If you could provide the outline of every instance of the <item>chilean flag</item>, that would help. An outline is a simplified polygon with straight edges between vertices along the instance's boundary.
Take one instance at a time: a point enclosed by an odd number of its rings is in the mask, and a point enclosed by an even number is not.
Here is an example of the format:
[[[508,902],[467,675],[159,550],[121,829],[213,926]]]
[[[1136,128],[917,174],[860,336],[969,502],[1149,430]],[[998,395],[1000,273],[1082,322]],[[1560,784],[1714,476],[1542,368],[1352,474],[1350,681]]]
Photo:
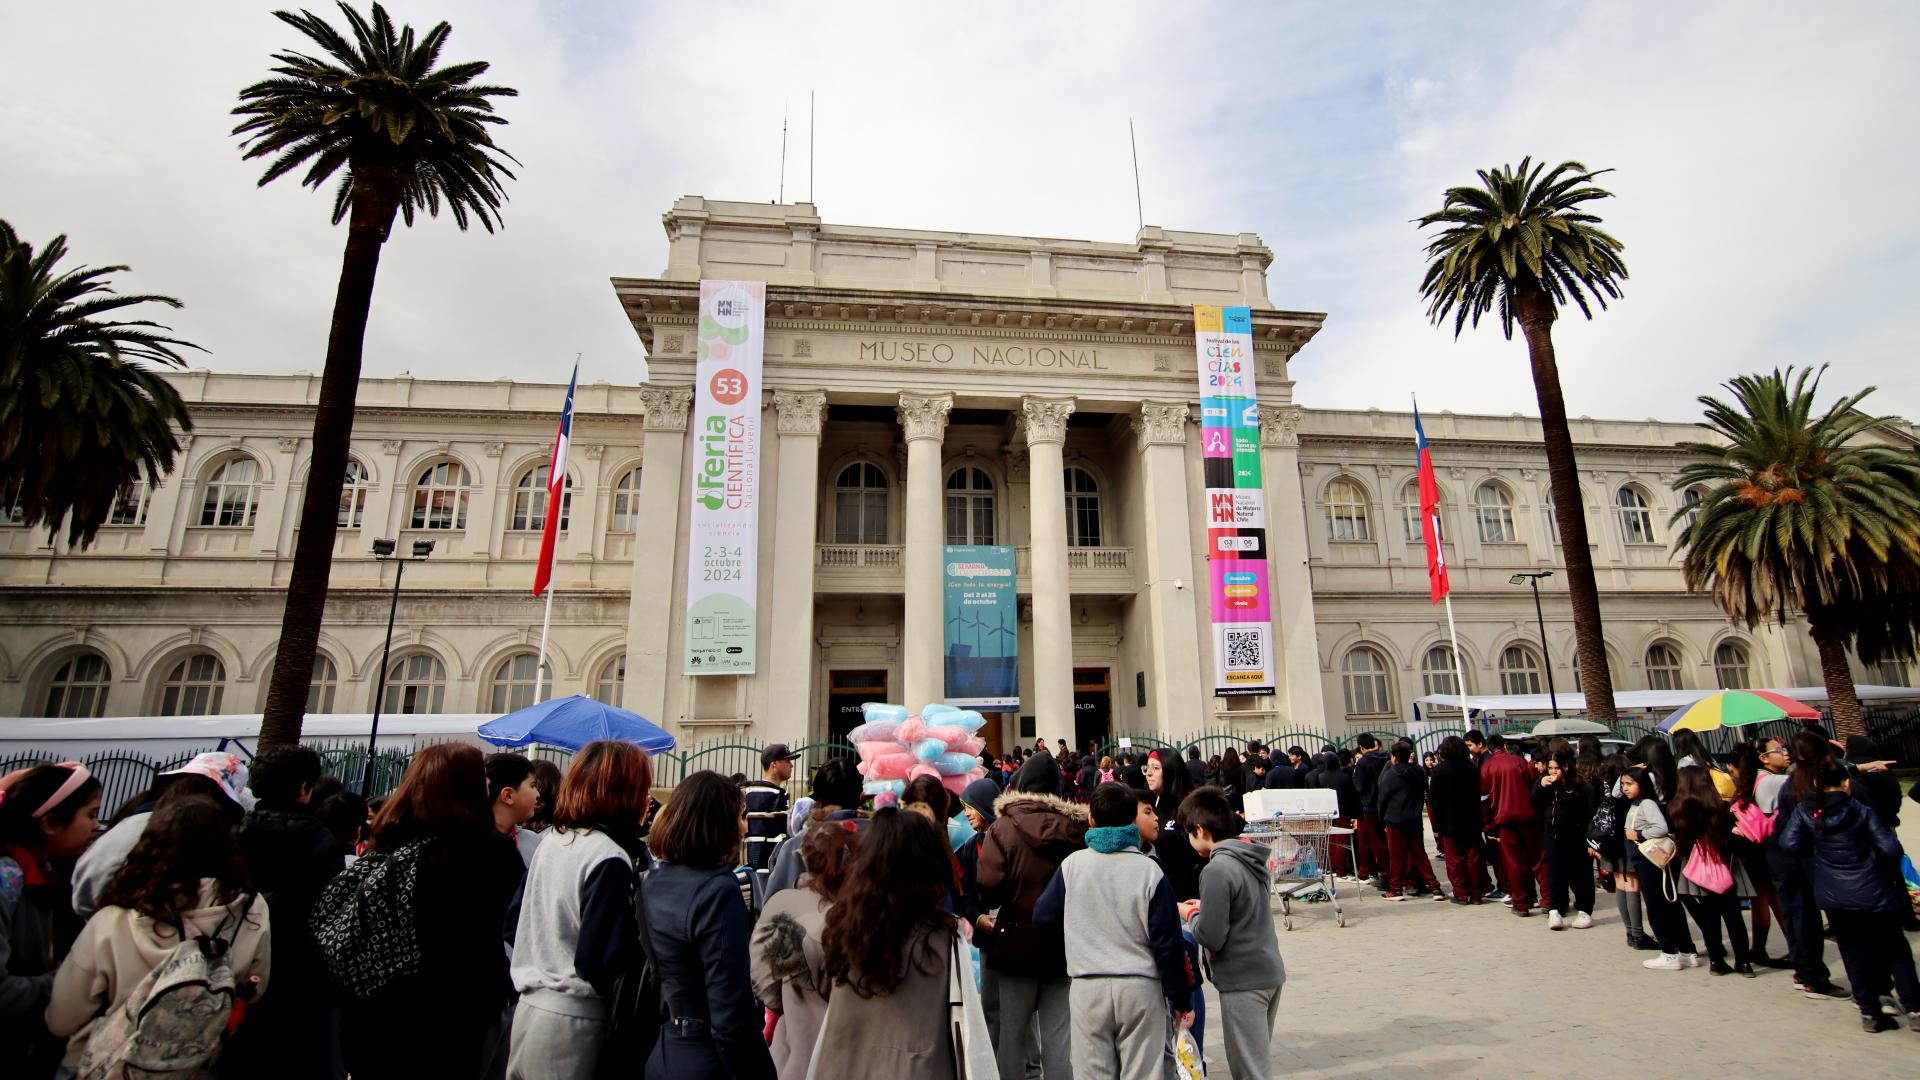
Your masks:
[[[535,597],[541,596],[550,585],[566,481],[566,469],[577,377],[577,363],[571,377],[559,423],[551,459],[542,542],[532,590]]]
[[[1415,426],[1422,533],[1426,548],[1432,603],[1439,603],[1450,592],[1445,555],[1439,531],[1439,492],[1432,464],[1429,444],[1424,434],[1416,404],[1413,415]]]

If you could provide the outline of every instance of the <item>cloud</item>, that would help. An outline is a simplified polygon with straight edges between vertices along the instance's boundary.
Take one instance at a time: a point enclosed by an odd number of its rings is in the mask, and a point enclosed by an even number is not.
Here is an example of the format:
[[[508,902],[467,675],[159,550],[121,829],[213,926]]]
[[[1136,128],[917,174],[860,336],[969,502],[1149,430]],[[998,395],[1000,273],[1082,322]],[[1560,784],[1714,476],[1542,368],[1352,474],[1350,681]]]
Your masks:
[[[1280,307],[1327,311],[1327,327],[1294,363],[1298,399],[1313,406],[1396,407],[1412,391],[1431,409],[1533,411],[1524,347],[1485,326],[1458,339],[1426,325],[1418,295],[1420,237],[1409,221],[1477,168],[1532,155],[1612,167],[1608,226],[1628,244],[1628,297],[1590,323],[1573,316],[1555,330],[1570,411],[1580,415],[1691,417],[1694,397],[1736,372],[1830,360],[1833,389],[1879,383],[1878,407],[1920,416],[1920,373],[1905,357],[1920,322],[1910,301],[1920,226],[1902,207],[1916,156],[1901,110],[1920,82],[1900,53],[1920,18],[1905,4],[1494,5],[1465,20],[1452,5],[966,5],[539,4],[405,0],[391,9],[412,23],[453,22],[449,58],[491,60],[491,79],[518,88],[501,141],[522,163],[499,236],[431,220],[397,231],[384,256],[365,355],[367,373],[562,381],[576,351],[586,380],[643,378],[643,356],[606,279],[658,273],[666,260],[659,216],[679,194],[772,200],[780,185],[780,123],[788,118],[786,197],[814,195],[827,221],[1118,240],[1136,227],[1127,120],[1136,122],[1146,220],[1171,227],[1260,232],[1276,253],[1269,293]],[[220,1],[182,7],[115,2],[8,6],[0,24],[0,214],[37,240],[65,231],[80,261],[133,265],[123,287],[179,295],[189,306],[171,318],[224,371],[318,370],[344,233],[327,223],[328,198],[284,179],[262,190],[228,134],[233,95],[296,39],[260,5]],[[808,93],[819,102],[809,178]]]

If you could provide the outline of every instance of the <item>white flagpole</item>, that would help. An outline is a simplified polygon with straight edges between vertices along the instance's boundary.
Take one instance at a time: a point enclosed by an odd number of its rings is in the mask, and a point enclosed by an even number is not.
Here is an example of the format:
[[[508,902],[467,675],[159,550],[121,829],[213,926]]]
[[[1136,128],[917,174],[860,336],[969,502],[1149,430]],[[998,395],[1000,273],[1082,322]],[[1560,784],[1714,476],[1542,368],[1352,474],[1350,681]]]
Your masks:
[[[555,590],[550,585],[546,592],[544,610],[536,672],[536,682],[533,695],[533,703],[539,703],[542,699],[541,695],[543,687],[545,660]]]
[[[1460,700],[1463,728],[1470,728],[1471,724],[1467,702],[1462,655],[1458,643],[1457,631],[1451,601],[1451,590],[1449,581],[1449,588],[1443,599],[1445,605],[1450,639]],[[1435,536],[1436,542],[1443,546],[1441,556],[1444,560],[1444,540],[1441,517],[1437,509],[1434,514]]]

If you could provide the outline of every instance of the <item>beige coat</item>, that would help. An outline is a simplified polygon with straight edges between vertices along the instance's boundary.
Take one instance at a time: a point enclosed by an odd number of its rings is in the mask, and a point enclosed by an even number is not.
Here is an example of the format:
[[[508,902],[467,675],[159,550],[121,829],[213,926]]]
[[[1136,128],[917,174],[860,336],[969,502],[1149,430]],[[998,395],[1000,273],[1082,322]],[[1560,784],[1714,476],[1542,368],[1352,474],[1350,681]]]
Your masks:
[[[846,984],[836,983],[832,989],[830,1006],[819,1036],[818,1056],[812,1076],[824,1080],[957,1080],[952,1062],[954,1051],[949,1024],[949,948],[945,941],[924,933],[908,953],[917,960],[906,979],[892,993],[863,999]]]
[[[825,917],[831,903],[803,885],[776,893],[767,903],[755,925],[750,948],[751,979],[757,998],[766,1006],[782,1014],[769,1048],[780,1080],[800,1080],[804,1077],[827,1009],[827,999],[819,992],[823,964],[822,935]]]
[[[124,1003],[129,993],[180,943],[173,928],[125,908],[112,905],[98,910],[88,922],[56,974],[45,1020],[51,1034],[69,1039],[64,1065],[75,1067],[98,1017]],[[237,983],[258,977],[256,997],[267,989],[270,948],[267,901],[256,894],[236,932],[234,910],[216,903],[212,880],[203,880],[201,906],[184,916],[198,935],[218,933],[232,940],[231,952]]]

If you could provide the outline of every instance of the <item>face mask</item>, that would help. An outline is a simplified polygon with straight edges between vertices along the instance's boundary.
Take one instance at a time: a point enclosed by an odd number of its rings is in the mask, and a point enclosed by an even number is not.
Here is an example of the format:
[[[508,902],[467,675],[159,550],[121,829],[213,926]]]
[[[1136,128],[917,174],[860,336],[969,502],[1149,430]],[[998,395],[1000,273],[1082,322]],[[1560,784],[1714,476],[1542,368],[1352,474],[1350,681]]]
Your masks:
[[[976,834],[975,830],[966,816],[964,814],[947,819],[947,828],[951,850],[957,851],[972,839]]]

